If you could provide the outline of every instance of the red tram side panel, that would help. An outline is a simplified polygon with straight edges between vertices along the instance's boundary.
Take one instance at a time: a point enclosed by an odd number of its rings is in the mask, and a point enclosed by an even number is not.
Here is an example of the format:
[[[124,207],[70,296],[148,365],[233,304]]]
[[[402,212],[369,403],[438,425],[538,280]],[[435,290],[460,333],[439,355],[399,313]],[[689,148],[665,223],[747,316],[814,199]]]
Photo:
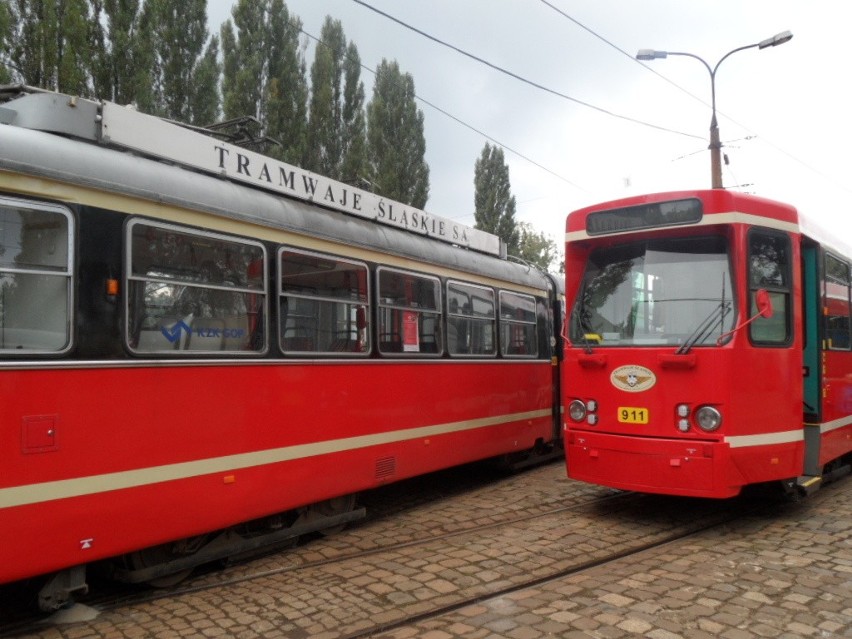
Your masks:
[[[852,406],[845,400],[852,391],[852,354],[850,350],[850,254],[829,248],[801,230],[798,214],[791,206],[719,190],[650,195],[611,202],[574,212],[568,217],[566,239],[566,336],[563,369],[567,474],[576,479],[626,490],[717,498],[734,496],[749,484],[780,481],[791,489],[812,490],[822,479],[848,472],[852,438]],[[834,316],[825,303],[839,298]]]
[[[0,551],[3,581],[13,580],[213,530],[258,517],[508,451],[522,451],[551,438],[550,362],[465,366],[461,371],[445,365],[363,363],[354,371],[352,365],[316,362],[273,366],[232,366],[30,371],[4,373],[3,450],[20,451],[34,421],[50,431],[51,446],[6,456],[0,495],[4,542]],[[527,380],[522,394],[517,387],[518,375]],[[424,389],[424,373],[428,373],[428,389]]]

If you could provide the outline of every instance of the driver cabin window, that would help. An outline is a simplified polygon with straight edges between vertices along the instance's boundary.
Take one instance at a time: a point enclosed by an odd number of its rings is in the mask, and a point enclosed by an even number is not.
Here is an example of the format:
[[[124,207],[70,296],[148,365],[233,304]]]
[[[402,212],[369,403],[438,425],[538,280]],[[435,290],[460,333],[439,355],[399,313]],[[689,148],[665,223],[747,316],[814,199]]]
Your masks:
[[[757,317],[749,326],[749,333],[752,343],[757,345],[776,346],[789,344],[791,340],[790,302],[791,288],[791,247],[789,237],[783,233],[760,229],[751,231],[749,237],[749,275],[750,317],[758,316],[757,291],[763,289],[768,292],[772,303],[773,313],[771,317]]]

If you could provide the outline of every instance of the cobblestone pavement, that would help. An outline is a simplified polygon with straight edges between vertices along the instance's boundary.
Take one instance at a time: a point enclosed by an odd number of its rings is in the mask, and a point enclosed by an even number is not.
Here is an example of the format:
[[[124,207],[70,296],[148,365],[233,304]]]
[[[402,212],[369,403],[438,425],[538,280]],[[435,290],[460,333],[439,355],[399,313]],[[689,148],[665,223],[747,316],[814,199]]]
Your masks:
[[[456,637],[530,639],[542,637],[722,637],[732,639],[759,637],[840,637],[852,635],[852,479],[828,487],[800,504],[781,505],[769,515],[741,516],[732,523],[595,568],[501,596],[488,596],[550,571],[607,556],[688,527],[691,520],[709,520],[732,507],[730,503],[634,496],[622,501],[617,509],[583,502],[612,495],[611,491],[566,480],[563,466],[555,464],[411,509],[290,551],[197,578],[190,583],[199,590],[114,608],[100,613],[80,605],[66,615],[98,614],[93,619],[52,626],[26,636],[54,639],[119,639],[125,637],[230,637],[335,638],[386,627],[377,637],[443,639]],[[530,510],[539,517],[402,548],[376,550],[378,545],[468,528],[474,524],[494,524]],[[478,601],[434,618],[429,612],[443,606],[452,607],[472,594]],[[344,559],[344,555],[359,550],[375,550],[371,555]],[[402,626],[410,615],[422,615],[420,622]],[[336,557],[341,560],[315,566],[309,562]],[[552,512],[562,506],[576,508]]]
[[[714,531],[605,566],[503,597],[491,599],[435,619],[375,636],[385,639],[452,639],[460,636],[469,639],[536,639],[553,636],[568,639],[647,637],[654,639],[700,638],[749,639],[771,637],[780,639],[852,637],[852,479],[848,478],[801,503],[781,507],[773,515],[748,517],[723,531]]]

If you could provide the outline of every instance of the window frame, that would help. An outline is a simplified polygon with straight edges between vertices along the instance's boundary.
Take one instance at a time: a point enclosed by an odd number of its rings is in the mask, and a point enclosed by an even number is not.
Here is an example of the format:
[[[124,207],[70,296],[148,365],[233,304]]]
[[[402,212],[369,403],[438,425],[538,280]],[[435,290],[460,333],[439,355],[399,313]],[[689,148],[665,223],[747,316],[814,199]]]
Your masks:
[[[444,318],[443,305],[443,293],[440,278],[425,273],[384,266],[378,266],[376,270],[376,328],[376,348],[378,353],[384,357],[391,356],[421,358],[434,358],[441,357],[446,349],[446,339],[443,333]],[[423,315],[433,316],[436,338],[436,348],[434,352],[423,351],[405,350],[405,336],[400,334],[400,351],[383,349],[381,335],[390,333],[383,333],[385,313],[394,311],[413,312]],[[430,309],[383,301],[382,278],[383,273],[415,278],[433,283],[437,299],[435,309]],[[418,345],[421,349],[419,329],[418,324]]]
[[[65,269],[61,271],[40,269],[0,267],[0,274],[13,273],[29,275],[64,277],[66,281],[66,301],[67,305],[66,328],[66,341],[64,347],[57,349],[41,349],[37,348],[19,349],[0,349],[0,358],[16,358],[38,356],[56,358],[67,354],[75,347],[76,305],[76,295],[77,281],[75,276],[76,254],[75,250],[76,230],[75,218],[70,208],[56,203],[30,200],[4,196],[0,196],[0,206],[60,214],[66,219],[67,227],[66,246],[67,256]]]
[[[789,235],[782,231],[764,227],[751,227],[747,234],[746,267],[745,271],[748,299],[749,317],[756,317],[748,326],[748,335],[750,343],[755,347],[782,348],[791,346],[794,338],[792,312],[793,314],[793,245]],[[762,283],[757,284],[753,283],[752,274],[753,240],[757,236],[782,240],[785,244],[786,268],[784,280],[785,284],[779,285]],[[763,322],[772,320],[757,316],[756,292],[760,289],[764,289],[773,297],[781,296],[785,302],[784,317],[785,336],[783,340],[755,339],[755,330],[761,327]],[[779,312],[777,304],[773,303],[773,316]]]
[[[371,354],[373,346],[371,313],[372,309],[371,296],[371,282],[369,265],[362,261],[329,253],[304,249],[288,245],[281,245],[276,252],[276,301],[279,310],[276,328],[276,339],[279,349],[286,355],[310,355],[355,358],[362,358],[367,357]],[[285,253],[292,253],[320,258],[362,268],[365,276],[366,295],[363,300],[366,324],[365,329],[365,340],[359,351],[320,350],[312,349],[307,350],[285,349],[282,322],[286,318],[280,310],[283,297],[290,297],[321,302],[348,304],[358,306],[362,304],[361,300],[350,300],[321,295],[314,296],[295,293],[286,293],[284,290],[282,258]]]
[[[124,307],[124,344],[128,351],[136,356],[151,358],[158,357],[172,357],[188,359],[202,357],[235,358],[255,358],[265,356],[269,351],[270,346],[269,325],[269,271],[267,250],[265,245],[258,240],[145,218],[138,217],[129,219],[125,224],[124,279],[125,298]],[[260,295],[264,298],[257,312],[261,317],[264,341],[262,347],[256,350],[200,349],[179,348],[180,341],[171,348],[145,350],[131,344],[132,329],[130,325],[131,320],[132,286],[133,282],[181,286],[212,291]],[[145,277],[133,273],[133,231],[138,226],[145,226],[164,231],[239,245],[260,248],[262,269],[262,289],[243,287],[206,284],[186,279],[161,277]]]
[[[490,287],[470,283],[459,280],[447,280],[445,293],[447,301],[445,348],[450,357],[459,358],[479,358],[492,359],[497,357],[499,350],[499,334],[497,318],[499,305],[498,296],[494,289]],[[493,348],[491,352],[481,353],[471,353],[453,352],[450,348],[450,323],[454,317],[476,322],[490,322],[492,330],[492,340]],[[493,311],[490,319],[475,315],[466,315],[461,312],[454,312],[449,308],[450,300],[450,290],[451,286],[459,286],[486,292],[490,295]]]
[[[825,252],[823,260],[822,296],[823,320],[823,333],[825,337],[825,350],[844,352],[852,350],[852,265],[846,260],[832,253]],[[828,260],[832,260],[841,266],[845,266],[846,272],[846,282],[835,281],[833,277],[831,283],[843,288],[845,285],[846,291],[846,337],[847,343],[845,347],[834,346],[834,340],[828,335],[829,331],[828,323],[831,317],[845,317],[841,315],[833,316],[829,315],[829,302],[828,295],[829,275]]]
[[[500,327],[499,329],[499,348],[501,356],[505,358],[516,359],[538,359],[540,354],[539,333],[539,306],[537,298],[533,295],[510,290],[499,290],[499,303],[498,314]],[[510,332],[513,327],[532,326],[535,343],[535,351],[531,353],[509,353],[509,344],[504,336],[503,326],[506,326]],[[520,298],[526,298],[532,301],[534,318],[532,322],[524,320],[515,319],[506,317],[503,312],[504,297],[512,296]]]

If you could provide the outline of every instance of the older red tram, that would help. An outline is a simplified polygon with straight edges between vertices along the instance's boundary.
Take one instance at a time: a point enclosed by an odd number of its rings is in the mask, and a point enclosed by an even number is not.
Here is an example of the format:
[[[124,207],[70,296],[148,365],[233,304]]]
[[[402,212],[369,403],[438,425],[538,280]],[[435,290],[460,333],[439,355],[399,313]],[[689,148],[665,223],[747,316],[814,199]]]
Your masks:
[[[388,482],[483,458],[552,447],[560,439],[559,410],[553,399],[558,284],[542,272],[507,260],[498,238],[254,153],[217,138],[114,105],[16,87],[4,91],[0,108],[0,504],[0,583],[52,573],[40,596],[42,608],[54,608],[85,587],[85,564],[120,555],[118,575],[131,581],[169,582],[196,564],[254,549],[260,542],[273,543],[354,519],[352,493]]]
[[[790,490],[812,491],[824,480],[849,471],[852,454],[852,344],[850,337],[850,247],[835,239],[826,242],[791,206],[747,195],[717,190],[655,194],[605,203],[571,213],[567,220],[566,255],[567,338],[563,363],[566,459],[569,477],[632,491],[719,498],[737,495],[746,485],[779,481]]]

